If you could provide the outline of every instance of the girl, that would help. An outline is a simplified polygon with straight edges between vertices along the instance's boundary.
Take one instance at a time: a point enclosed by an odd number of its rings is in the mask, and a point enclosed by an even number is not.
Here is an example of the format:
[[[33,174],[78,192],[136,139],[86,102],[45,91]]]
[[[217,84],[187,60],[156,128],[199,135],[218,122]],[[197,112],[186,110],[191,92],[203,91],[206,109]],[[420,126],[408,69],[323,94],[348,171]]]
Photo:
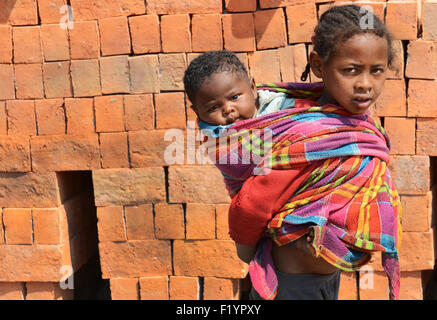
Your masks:
[[[330,153],[342,156],[360,155],[360,157],[338,157],[330,162],[308,160],[308,144],[299,148],[287,150],[289,158],[294,156],[292,151],[301,152],[305,161],[300,159],[288,170],[273,170],[269,175],[248,178],[232,200],[229,213],[230,236],[236,241],[239,254],[246,262],[250,262],[250,273],[253,287],[249,297],[256,299],[337,299],[340,279],[339,269],[350,271],[355,270],[370,260],[370,252],[383,251],[383,265],[389,277],[390,299],[396,299],[399,291],[399,267],[397,249],[400,232],[400,213],[399,198],[394,188],[387,167],[389,143],[383,129],[376,124],[371,130],[364,122],[369,122],[366,112],[379,96],[383,88],[387,71],[392,65],[394,55],[389,31],[374,14],[355,5],[333,6],[322,15],[313,35],[314,50],[310,54],[310,61],[301,78],[304,82],[311,68],[315,75],[323,80],[324,88],[317,100],[297,99],[294,107],[309,112],[315,107],[323,113],[330,112],[339,122],[314,140],[327,139],[327,131],[337,133],[344,129],[342,124],[364,131],[363,139],[367,139],[369,130],[384,141],[376,143],[365,152],[350,150],[351,140]],[[294,118],[320,121],[320,126],[327,121],[320,115],[307,118],[303,113]],[[327,188],[340,171],[344,172],[340,182],[327,192]],[[312,254],[305,250],[306,244],[296,239],[305,239],[312,247]],[[323,148],[331,143],[337,147],[339,140],[326,141]],[[304,134],[309,136],[317,129],[302,127],[309,131]],[[362,23],[366,19],[373,22],[372,26]],[[324,178],[313,178],[322,171]],[[351,132],[348,139],[360,135]],[[350,179],[350,183],[343,183],[346,176]],[[281,84],[272,90],[282,90]],[[319,122],[314,121],[312,126],[318,126]],[[319,186],[317,181],[327,183]]]

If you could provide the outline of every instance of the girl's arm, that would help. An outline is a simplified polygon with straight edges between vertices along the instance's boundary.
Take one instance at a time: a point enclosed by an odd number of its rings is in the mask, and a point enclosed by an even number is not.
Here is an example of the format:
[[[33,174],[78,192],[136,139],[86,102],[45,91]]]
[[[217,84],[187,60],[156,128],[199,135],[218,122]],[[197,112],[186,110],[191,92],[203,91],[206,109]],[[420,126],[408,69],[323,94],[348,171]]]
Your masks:
[[[256,252],[257,245],[251,245],[249,246],[236,243],[237,254],[240,259],[241,260],[246,263],[249,264],[250,262],[253,258]]]

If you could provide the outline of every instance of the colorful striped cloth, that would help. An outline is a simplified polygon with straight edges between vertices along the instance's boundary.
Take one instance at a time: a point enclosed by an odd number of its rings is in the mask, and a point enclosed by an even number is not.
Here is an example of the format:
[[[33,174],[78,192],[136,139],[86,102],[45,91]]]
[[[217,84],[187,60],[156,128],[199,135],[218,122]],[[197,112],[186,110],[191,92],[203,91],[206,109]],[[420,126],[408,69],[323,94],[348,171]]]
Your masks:
[[[323,89],[323,84],[287,83],[269,83],[258,85],[258,89],[285,92],[297,99],[293,108],[236,123],[216,139],[207,139],[215,148],[215,163],[222,173],[232,201],[229,213],[230,236],[238,243],[249,244],[259,243],[256,255],[250,264],[250,276],[255,290],[265,299],[273,299],[277,291],[277,280],[270,252],[273,240],[277,245],[287,245],[307,233],[310,229],[314,230],[313,246],[316,254],[338,268],[348,271],[357,270],[369,261],[371,252],[382,251],[382,263],[389,280],[390,299],[397,299],[400,287],[400,271],[398,253],[401,231],[401,211],[399,197],[395,189],[387,167],[390,142],[383,128],[367,114],[351,115],[344,108],[333,105],[318,106],[316,101]]]

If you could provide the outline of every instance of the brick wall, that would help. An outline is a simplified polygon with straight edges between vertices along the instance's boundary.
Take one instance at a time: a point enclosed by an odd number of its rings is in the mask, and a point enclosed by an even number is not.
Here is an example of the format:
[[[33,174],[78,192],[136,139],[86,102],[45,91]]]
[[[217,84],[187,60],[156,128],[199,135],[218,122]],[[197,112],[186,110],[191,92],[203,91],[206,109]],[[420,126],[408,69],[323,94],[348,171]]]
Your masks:
[[[238,299],[247,289],[247,266],[238,260],[233,243],[227,233],[227,212],[229,201],[220,174],[212,165],[200,165],[192,155],[198,145],[187,143],[195,132],[189,121],[195,119],[183,91],[182,77],[187,64],[201,52],[225,48],[236,52],[257,81],[298,81],[307,61],[311,34],[320,14],[336,1],[304,0],[145,0],[92,1],[78,0],[0,0],[0,217],[0,299],[72,299],[72,290],[62,290],[58,282],[64,278],[60,268],[70,265],[76,271],[93,255],[91,243],[98,243],[102,277],[109,280],[112,299]],[[396,38],[397,71],[391,71],[382,95],[372,112],[384,125],[393,141],[391,168],[404,208],[401,256],[402,282],[401,299],[423,299],[422,291],[434,266],[434,254],[432,220],[436,187],[437,81],[437,1],[380,1],[370,2],[375,13],[386,22]],[[379,255],[371,262],[372,278],[362,289],[362,299],[387,299],[387,282],[380,266]],[[183,135],[187,153],[172,165],[165,160],[169,129],[178,129]],[[67,173],[88,171],[92,179],[92,193],[77,190],[65,198],[65,189],[74,189],[78,182],[67,178]],[[355,299],[355,281],[352,274],[343,273],[340,299]],[[60,28],[60,22],[69,23],[68,12],[63,5],[70,5],[74,18],[68,29]],[[97,224],[97,239],[88,231]],[[310,81],[318,81],[311,73]]]

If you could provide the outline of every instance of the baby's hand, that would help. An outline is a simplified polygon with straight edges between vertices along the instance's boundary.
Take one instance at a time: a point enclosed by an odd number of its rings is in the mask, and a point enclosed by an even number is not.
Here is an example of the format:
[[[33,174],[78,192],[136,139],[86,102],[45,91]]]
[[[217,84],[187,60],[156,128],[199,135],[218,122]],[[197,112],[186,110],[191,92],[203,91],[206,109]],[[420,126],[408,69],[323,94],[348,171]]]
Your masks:
[[[306,253],[313,256],[314,257],[316,257],[316,253],[314,248],[312,245],[312,244],[314,237],[314,231],[311,229],[308,233],[297,240],[296,241],[296,247],[302,250]]]

